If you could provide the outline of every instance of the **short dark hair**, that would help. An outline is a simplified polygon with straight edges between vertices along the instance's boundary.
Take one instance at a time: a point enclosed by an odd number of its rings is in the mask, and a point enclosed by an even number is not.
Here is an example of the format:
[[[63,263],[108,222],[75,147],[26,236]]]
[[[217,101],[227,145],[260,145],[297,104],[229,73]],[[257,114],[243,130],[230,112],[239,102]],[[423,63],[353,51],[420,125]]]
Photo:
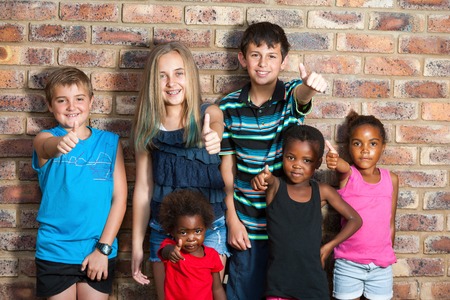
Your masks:
[[[188,189],[180,189],[166,195],[161,204],[159,217],[161,225],[167,233],[172,233],[176,226],[179,217],[184,216],[195,216],[197,215],[201,217],[204,223],[206,228],[211,227],[214,219],[214,214],[210,203],[202,193]]]
[[[53,70],[48,77],[45,88],[46,100],[50,106],[53,98],[54,90],[56,86],[70,86],[75,84],[79,87],[81,86],[85,87],[87,91],[90,98],[93,96],[93,88],[90,80],[88,76],[82,71],[74,67],[61,67]]]
[[[264,43],[270,48],[274,48],[276,44],[280,44],[281,49],[282,59],[284,60],[288,53],[290,48],[290,44],[284,31],[280,26],[269,22],[258,22],[250,25],[245,31],[241,40],[240,49],[245,56],[250,43],[254,43],[257,47]]]
[[[305,141],[310,143],[316,151],[317,157],[321,159],[324,153],[324,149],[325,143],[323,135],[317,128],[307,125],[290,125],[286,130],[283,135],[283,150],[286,146],[286,145],[293,141]]]
[[[348,144],[349,140],[350,142],[350,138],[356,128],[363,125],[369,125],[374,127],[378,129],[380,133],[382,139],[382,143],[385,144],[386,142],[386,132],[384,126],[381,121],[372,115],[360,115],[353,110],[351,110],[346,118],[346,128],[347,132],[345,138]]]

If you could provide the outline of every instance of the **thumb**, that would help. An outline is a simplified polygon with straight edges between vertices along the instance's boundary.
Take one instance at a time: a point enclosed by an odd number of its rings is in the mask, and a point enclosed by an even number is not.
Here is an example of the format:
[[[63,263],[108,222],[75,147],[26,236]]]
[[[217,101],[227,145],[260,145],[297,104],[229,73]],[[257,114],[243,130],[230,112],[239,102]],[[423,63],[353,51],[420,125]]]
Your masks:
[[[328,140],[325,140],[325,143],[328,148],[329,148],[330,152],[334,153],[338,153]]]
[[[177,250],[181,250],[182,244],[182,239],[179,239],[176,245],[176,247],[179,249]]]
[[[306,68],[303,63],[300,63],[299,66],[300,76],[302,80],[306,79],[308,76],[308,72],[307,74]]]
[[[266,164],[265,166],[264,173],[267,175],[271,174],[270,173],[269,166]]]
[[[75,120],[73,125],[72,132],[76,134],[76,132],[79,127],[79,122],[76,120]]]
[[[211,131],[210,126],[210,115],[207,113],[206,113],[204,118],[203,133],[204,134],[206,134],[210,132]]]

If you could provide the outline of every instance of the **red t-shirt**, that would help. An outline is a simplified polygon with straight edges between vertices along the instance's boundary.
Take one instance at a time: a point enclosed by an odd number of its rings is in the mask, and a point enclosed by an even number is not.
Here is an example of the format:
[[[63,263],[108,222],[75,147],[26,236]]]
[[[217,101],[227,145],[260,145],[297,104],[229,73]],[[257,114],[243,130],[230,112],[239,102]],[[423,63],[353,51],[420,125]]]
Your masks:
[[[213,281],[212,273],[220,272],[224,267],[220,259],[218,252],[212,248],[203,245],[205,256],[200,258],[187,253],[181,253],[185,259],[175,263],[163,259],[160,254],[162,249],[168,245],[176,245],[175,241],[167,238],[163,241],[159,250],[158,255],[165,265],[166,274],[164,287],[166,300],[186,300],[193,299],[191,300],[203,299],[201,300],[213,299],[212,287]]]

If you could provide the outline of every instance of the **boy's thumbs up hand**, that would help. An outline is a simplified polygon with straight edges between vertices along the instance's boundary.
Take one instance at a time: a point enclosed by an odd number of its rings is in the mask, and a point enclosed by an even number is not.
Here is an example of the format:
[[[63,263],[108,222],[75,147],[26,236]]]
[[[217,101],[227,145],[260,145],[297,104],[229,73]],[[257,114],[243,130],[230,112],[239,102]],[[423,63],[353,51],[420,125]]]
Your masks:
[[[218,135],[215,131],[210,128],[210,114],[206,113],[204,118],[204,122],[202,132],[202,140],[205,146],[205,148],[209,154],[216,154],[220,152],[220,145],[221,141]]]
[[[322,75],[318,74],[315,72],[313,72],[308,75],[308,74],[305,67],[301,62],[299,65],[300,76],[304,84],[314,90],[318,92],[323,93],[326,91],[327,85],[328,85],[326,81],[322,76]]]
[[[326,156],[326,160],[327,166],[328,168],[333,170],[336,169],[338,163],[339,155],[338,153],[328,140],[326,140],[325,143],[326,145],[329,149],[329,151]]]
[[[61,138],[57,146],[58,152],[59,150],[62,154],[66,154],[68,153],[78,144],[79,140],[77,136],[77,131],[79,127],[79,125],[78,121],[75,121],[73,126],[72,129],[66,135]]]
[[[256,176],[251,180],[251,185],[254,190],[258,190],[263,191],[267,189],[268,187],[268,183],[267,181],[272,177],[272,173],[270,172],[269,167],[268,165],[265,165],[265,167],[263,171],[262,171]]]

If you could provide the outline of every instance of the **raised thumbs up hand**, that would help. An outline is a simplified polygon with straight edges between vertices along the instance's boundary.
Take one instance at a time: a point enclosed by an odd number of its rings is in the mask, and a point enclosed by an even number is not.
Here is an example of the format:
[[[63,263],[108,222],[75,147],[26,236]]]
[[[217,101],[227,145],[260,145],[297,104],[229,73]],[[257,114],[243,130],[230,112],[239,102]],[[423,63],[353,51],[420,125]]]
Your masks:
[[[59,150],[62,154],[66,154],[68,153],[78,144],[79,140],[77,136],[77,131],[79,127],[79,125],[78,121],[75,121],[72,130],[67,133],[66,135],[61,138],[57,146],[58,152]]]
[[[204,123],[202,131],[202,140],[205,146],[205,148],[209,154],[216,154],[220,152],[220,145],[221,141],[218,135],[215,131],[210,128],[210,115],[206,112],[204,119]]]
[[[184,258],[181,253],[182,244],[182,240],[180,238],[177,242],[177,243],[170,253],[169,256],[169,260],[174,263],[176,263],[180,260],[184,260]]]
[[[337,166],[339,157],[339,155],[338,153],[328,140],[326,140],[325,143],[328,148],[329,148],[329,152],[327,153],[326,158],[327,167],[332,170],[335,170]]]
[[[268,180],[272,177],[272,173],[270,172],[269,167],[268,165],[265,165],[265,167],[263,171],[262,171],[251,180],[251,185],[254,190],[261,191],[267,190],[268,186]]]
[[[305,85],[318,92],[323,93],[325,92],[328,84],[327,83],[325,79],[319,74],[315,72],[313,72],[308,75],[305,66],[301,63],[300,62],[299,67],[300,77]]]

